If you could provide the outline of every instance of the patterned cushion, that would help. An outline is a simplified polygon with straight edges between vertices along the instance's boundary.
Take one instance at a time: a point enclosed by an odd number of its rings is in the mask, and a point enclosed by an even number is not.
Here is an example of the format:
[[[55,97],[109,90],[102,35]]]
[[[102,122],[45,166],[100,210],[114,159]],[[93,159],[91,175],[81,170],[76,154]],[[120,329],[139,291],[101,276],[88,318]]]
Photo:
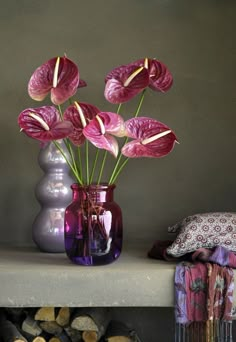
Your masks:
[[[220,245],[236,253],[236,213],[224,212],[216,212],[214,213],[206,213],[190,216],[173,226],[177,232],[177,236],[173,243],[166,249],[167,253],[173,256],[178,257],[196,250],[201,247],[210,248]],[[171,227],[167,230],[171,231]]]

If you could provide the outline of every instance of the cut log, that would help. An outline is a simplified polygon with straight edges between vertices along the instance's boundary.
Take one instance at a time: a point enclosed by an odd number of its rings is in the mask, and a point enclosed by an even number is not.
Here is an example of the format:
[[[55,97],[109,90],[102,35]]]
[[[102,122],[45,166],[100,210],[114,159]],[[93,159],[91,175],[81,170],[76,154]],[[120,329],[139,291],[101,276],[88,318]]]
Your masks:
[[[55,336],[49,339],[49,342],[71,342],[71,341],[67,334],[64,333],[66,332],[62,332],[59,336]]]
[[[49,340],[49,339],[52,335],[45,332],[43,332],[39,335],[41,336],[34,336],[25,332],[18,328],[19,332],[24,336],[27,341],[28,342],[44,342]]]
[[[40,327],[46,332],[53,335],[57,335],[56,336],[60,334],[63,330],[64,329],[60,326],[54,321],[45,321],[40,323]]]
[[[72,342],[81,342],[82,337],[81,332],[77,330],[72,328],[73,327],[68,327],[64,328],[64,330]]]
[[[132,341],[129,337],[119,336],[114,336],[116,337],[111,337],[106,340],[109,342],[132,342]]]
[[[37,321],[35,321],[31,316],[27,316],[29,317],[26,317],[22,324],[22,330],[25,332],[34,336],[37,336],[41,334],[42,332],[42,330]]]
[[[45,321],[55,321],[55,308],[53,307],[42,307],[37,310],[37,311],[34,318],[36,319],[34,320]]]
[[[84,331],[82,334],[83,341],[86,342],[97,342],[98,340],[98,335],[96,331]]]
[[[98,338],[99,340],[101,337],[105,332],[109,322],[110,321],[109,312],[107,309],[103,308],[84,308],[82,309],[77,309],[75,312],[71,321],[71,327],[77,330],[82,331],[93,331],[97,332]]]
[[[3,342],[27,342],[27,341],[24,336],[23,336],[12,322],[8,320],[1,320],[0,327],[0,328],[1,335]]]
[[[105,339],[110,342],[130,342],[132,341],[131,337],[131,333],[132,331],[127,325],[120,321],[112,320],[111,320],[107,328],[105,335]]]
[[[56,318],[56,322],[61,326],[64,327],[69,325],[70,319],[70,308],[68,307],[64,307],[60,308]]]
[[[49,339],[49,342],[61,342],[59,338],[57,337],[53,337]]]
[[[41,336],[38,336],[34,338],[32,342],[46,342],[46,339],[45,338]]]
[[[99,328],[98,327],[94,320],[88,315],[80,315],[73,320],[71,324],[71,327],[80,331],[95,331],[97,332]]]

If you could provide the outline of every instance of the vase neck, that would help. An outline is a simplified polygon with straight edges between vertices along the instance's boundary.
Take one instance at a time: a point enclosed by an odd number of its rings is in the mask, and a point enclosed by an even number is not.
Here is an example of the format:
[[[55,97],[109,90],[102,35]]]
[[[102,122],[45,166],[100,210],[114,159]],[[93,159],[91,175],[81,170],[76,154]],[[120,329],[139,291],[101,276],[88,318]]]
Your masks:
[[[105,184],[97,185],[95,184],[87,186],[81,186],[77,184],[73,184],[71,187],[73,192],[73,201],[78,201],[90,200],[94,202],[109,202],[113,201],[113,194],[115,187],[115,185],[111,185]]]

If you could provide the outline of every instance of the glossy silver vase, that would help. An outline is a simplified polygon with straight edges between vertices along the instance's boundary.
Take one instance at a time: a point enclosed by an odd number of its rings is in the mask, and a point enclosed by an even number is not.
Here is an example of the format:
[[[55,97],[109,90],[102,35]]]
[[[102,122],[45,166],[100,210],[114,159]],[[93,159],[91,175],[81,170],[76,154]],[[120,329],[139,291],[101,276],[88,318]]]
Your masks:
[[[71,184],[75,181],[70,175],[70,170],[64,158],[60,152],[55,146],[53,142],[51,142],[42,147],[39,153],[38,160],[39,165],[44,172],[43,176],[35,188],[35,195],[41,207],[40,211],[33,222],[32,231],[32,236],[35,243],[42,252],[58,253],[65,252],[64,239],[64,219],[65,209],[71,201],[72,197]],[[68,154],[62,140],[58,142],[68,158]]]

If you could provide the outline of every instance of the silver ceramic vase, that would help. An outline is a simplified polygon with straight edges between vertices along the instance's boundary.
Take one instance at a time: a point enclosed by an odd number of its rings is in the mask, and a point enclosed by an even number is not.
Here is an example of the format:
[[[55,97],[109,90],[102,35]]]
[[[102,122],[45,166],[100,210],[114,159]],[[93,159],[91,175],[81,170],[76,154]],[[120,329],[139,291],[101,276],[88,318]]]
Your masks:
[[[41,207],[40,211],[33,222],[32,231],[32,236],[35,243],[42,252],[58,253],[65,252],[64,239],[64,214],[66,208],[72,199],[72,191],[70,187],[74,181],[70,174],[70,170],[64,158],[59,150],[55,146],[53,142],[51,142],[41,148],[38,158],[39,165],[44,172],[43,176],[35,188],[35,195]],[[66,155],[69,158],[68,154],[62,140],[58,142]]]

